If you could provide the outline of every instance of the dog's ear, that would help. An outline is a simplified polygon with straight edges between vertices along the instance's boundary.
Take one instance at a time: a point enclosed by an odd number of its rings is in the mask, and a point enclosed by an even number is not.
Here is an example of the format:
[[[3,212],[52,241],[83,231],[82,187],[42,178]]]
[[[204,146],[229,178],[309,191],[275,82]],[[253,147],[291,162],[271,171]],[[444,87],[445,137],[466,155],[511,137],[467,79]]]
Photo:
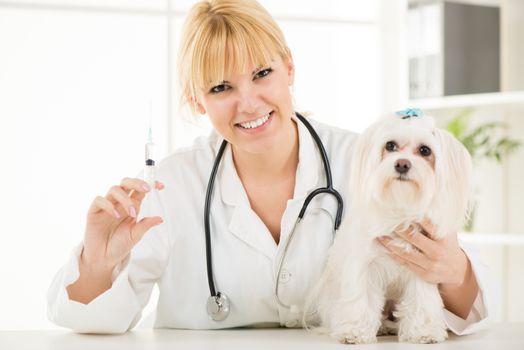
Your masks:
[[[435,200],[431,210],[434,222],[440,223],[438,230],[437,235],[442,236],[460,230],[468,214],[472,191],[472,163],[470,154],[460,142],[447,131],[440,129],[433,130],[440,148],[436,158],[435,169],[437,184]]]
[[[374,191],[369,180],[369,176],[379,165],[381,156],[380,151],[382,146],[377,143],[377,134],[379,131],[380,127],[377,127],[379,123],[375,123],[375,125],[366,129],[363,134],[359,135],[356,141],[352,151],[350,174],[350,191],[352,198],[351,202],[357,202],[361,205],[367,205]]]

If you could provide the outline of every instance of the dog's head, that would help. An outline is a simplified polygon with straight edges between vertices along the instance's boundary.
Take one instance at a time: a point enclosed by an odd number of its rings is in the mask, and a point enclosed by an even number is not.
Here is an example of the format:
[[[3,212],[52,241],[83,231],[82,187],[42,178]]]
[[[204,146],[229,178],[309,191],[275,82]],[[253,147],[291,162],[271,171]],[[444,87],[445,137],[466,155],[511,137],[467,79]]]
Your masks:
[[[468,204],[470,196],[471,168],[471,158],[465,147],[446,131],[435,127],[433,118],[426,116],[414,116],[407,118],[401,118],[397,116],[390,116],[380,120],[365,130],[356,143],[352,163],[350,184],[353,195],[353,204],[367,210],[378,211],[385,214],[399,215],[419,219],[428,218],[438,226],[437,230],[443,234],[458,230],[467,214]]]

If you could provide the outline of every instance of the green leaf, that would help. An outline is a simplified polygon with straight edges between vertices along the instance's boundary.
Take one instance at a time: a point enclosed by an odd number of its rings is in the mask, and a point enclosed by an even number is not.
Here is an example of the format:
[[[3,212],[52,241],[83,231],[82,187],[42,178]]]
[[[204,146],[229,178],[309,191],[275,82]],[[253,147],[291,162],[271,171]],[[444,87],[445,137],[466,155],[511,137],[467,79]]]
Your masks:
[[[482,158],[491,159],[501,162],[503,158],[517,150],[521,146],[521,142],[507,137],[499,136],[498,130],[508,129],[505,123],[499,122],[487,122],[472,128],[469,127],[470,114],[474,110],[471,108],[466,108],[460,112],[447,123],[446,129],[458,139],[466,148],[474,160],[478,160]]]

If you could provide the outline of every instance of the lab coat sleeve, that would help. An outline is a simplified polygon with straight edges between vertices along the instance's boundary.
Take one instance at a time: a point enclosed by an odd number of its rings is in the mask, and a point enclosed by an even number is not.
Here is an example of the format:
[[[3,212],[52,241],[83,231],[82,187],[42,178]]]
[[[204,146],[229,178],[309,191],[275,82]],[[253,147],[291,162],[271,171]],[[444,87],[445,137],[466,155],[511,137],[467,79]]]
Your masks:
[[[499,292],[494,278],[486,265],[481,262],[478,255],[478,251],[472,247],[460,241],[460,245],[470,261],[472,269],[477,281],[479,291],[467,319],[462,319],[448,310],[444,310],[446,323],[449,330],[458,335],[465,335],[473,333],[485,328],[492,320],[496,312],[498,296]]]
[[[47,297],[48,317],[54,323],[80,333],[122,333],[134,327],[141,317],[141,311],[148,301],[155,283],[164,271],[167,262],[170,243],[166,231],[161,224],[149,230],[131,252],[124,262],[113,271],[113,282],[111,288],[103,293],[87,304],[80,303],[69,299],[66,287],[75,281],[79,277],[78,260],[83,245],[78,246],[72,253],[68,262],[56,275],[49,289]]]
[[[69,328],[76,332],[83,333],[123,333],[134,323],[139,311],[139,304],[129,283],[129,260],[114,270],[112,287],[89,303],[85,304],[69,299],[66,287],[78,279],[79,275],[78,261],[82,248],[80,244],[72,253],[67,263],[56,275],[49,289],[47,297],[48,313],[48,318],[57,325]]]

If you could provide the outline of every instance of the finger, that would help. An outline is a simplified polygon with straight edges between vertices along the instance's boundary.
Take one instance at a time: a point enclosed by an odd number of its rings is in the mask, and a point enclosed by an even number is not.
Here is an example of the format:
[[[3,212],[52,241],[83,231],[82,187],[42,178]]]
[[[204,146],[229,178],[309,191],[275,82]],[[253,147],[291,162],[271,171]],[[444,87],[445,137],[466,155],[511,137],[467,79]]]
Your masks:
[[[421,229],[422,227],[423,232],[427,234],[430,238],[434,239],[437,227],[427,218],[425,218],[420,224]]]
[[[376,241],[386,248],[386,250],[389,250],[388,245],[394,240],[389,236],[380,236],[376,238]]]
[[[434,256],[437,249],[436,244],[432,239],[427,237],[423,234],[420,231],[417,227],[411,226],[405,230],[396,230],[395,232],[398,236],[402,238],[417,248],[425,253],[429,256]]]
[[[146,194],[150,191],[150,185],[145,182],[143,183],[146,185],[148,190],[146,191],[141,192],[137,191],[133,191],[131,195],[130,196],[135,203],[139,207]],[[164,184],[158,181],[155,181],[155,188],[158,190],[162,190],[165,188]],[[143,187],[144,191],[146,188],[144,185]]]
[[[162,223],[163,223],[163,221],[161,217],[156,216],[154,217],[146,217],[141,220],[134,225],[131,230],[131,237],[133,241],[135,244],[142,239],[142,238],[147,231],[151,228]]]
[[[133,194],[130,196],[134,199],[136,199],[140,201],[144,198],[147,193],[147,192],[151,191],[151,187],[148,183],[144,181],[142,185],[142,189],[145,191],[133,191]],[[166,186],[163,183],[159,181],[155,181],[155,189],[159,190],[163,190]]]
[[[388,256],[399,264],[403,266],[417,274],[420,277],[425,280],[426,280],[426,274],[427,276],[426,270],[421,267],[418,265],[409,261],[405,260],[398,256],[392,253],[389,253]]]
[[[105,198],[100,196],[97,196],[90,207],[88,211],[88,213],[93,214],[100,213],[98,212],[103,211],[119,220],[121,218],[120,214],[111,202]]]
[[[108,200],[114,204],[120,205],[127,214],[132,217],[136,219],[137,211],[132,200],[124,190],[121,186],[113,186],[111,188],[106,196],[107,200]]]
[[[403,248],[394,245],[394,244],[385,245],[390,253],[403,260],[409,262],[418,266],[424,269],[427,269],[430,263],[427,257],[423,254],[415,250],[411,251],[407,251]]]
[[[141,179],[137,178],[125,178],[121,181],[120,185],[128,194],[132,191],[138,192],[141,193],[147,193],[151,189],[148,183],[145,181]]]
[[[389,236],[380,236],[376,238],[376,241],[382,245],[388,253],[391,249],[391,247],[393,240],[394,239]]]

